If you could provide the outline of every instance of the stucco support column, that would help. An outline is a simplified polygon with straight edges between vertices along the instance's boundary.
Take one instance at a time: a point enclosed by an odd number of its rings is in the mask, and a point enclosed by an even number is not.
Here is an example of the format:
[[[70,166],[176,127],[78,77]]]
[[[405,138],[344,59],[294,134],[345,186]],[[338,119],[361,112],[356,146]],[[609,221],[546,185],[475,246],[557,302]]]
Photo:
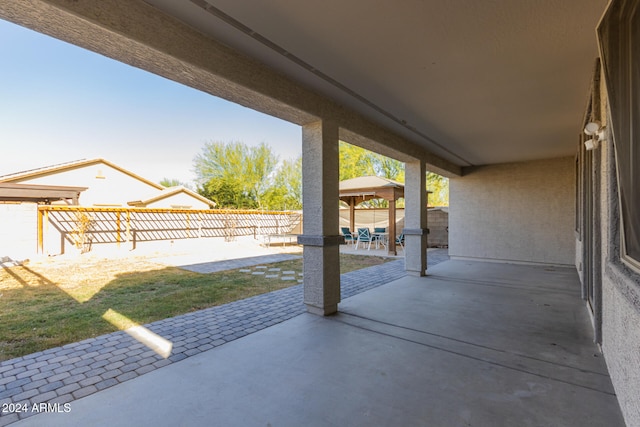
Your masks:
[[[426,165],[420,161],[410,162],[405,164],[405,227],[403,231],[405,236],[405,269],[409,275],[422,276],[426,275],[427,261],[427,206],[426,175]]]
[[[304,301],[309,312],[320,315],[328,315],[336,312],[340,297],[339,244],[344,242],[344,238],[338,234],[339,226],[339,213],[338,209],[339,187],[338,126],[333,123],[322,121],[303,126],[302,160],[303,178],[303,235],[298,237],[298,242],[303,245]]]

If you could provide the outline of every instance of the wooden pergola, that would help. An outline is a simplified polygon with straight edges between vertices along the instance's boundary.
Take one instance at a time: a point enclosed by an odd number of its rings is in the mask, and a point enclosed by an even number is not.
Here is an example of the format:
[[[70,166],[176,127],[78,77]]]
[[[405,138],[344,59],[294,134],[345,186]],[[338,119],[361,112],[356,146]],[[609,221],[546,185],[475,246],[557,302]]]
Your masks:
[[[388,253],[392,255],[396,255],[396,201],[400,198],[404,198],[404,184],[385,178],[373,176],[365,176],[342,181],[339,184],[339,199],[349,205],[350,213],[350,229],[353,233],[355,225],[355,206],[360,203],[373,199],[383,199],[389,201],[389,227],[388,232],[389,236]]]

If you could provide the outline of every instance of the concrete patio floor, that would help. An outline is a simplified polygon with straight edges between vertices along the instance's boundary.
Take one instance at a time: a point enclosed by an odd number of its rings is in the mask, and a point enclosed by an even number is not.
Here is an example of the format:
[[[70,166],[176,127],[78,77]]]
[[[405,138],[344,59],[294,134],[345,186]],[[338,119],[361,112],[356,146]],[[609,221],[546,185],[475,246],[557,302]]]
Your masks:
[[[39,414],[16,422],[15,426],[140,426],[520,426],[624,426],[603,358],[593,343],[589,317],[580,295],[577,275],[573,268],[526,266],[449,260],[430,268],[428,278],[406,277],[342,300],[340,314],[325,318],[304,314],[70,403],[71,412]]]

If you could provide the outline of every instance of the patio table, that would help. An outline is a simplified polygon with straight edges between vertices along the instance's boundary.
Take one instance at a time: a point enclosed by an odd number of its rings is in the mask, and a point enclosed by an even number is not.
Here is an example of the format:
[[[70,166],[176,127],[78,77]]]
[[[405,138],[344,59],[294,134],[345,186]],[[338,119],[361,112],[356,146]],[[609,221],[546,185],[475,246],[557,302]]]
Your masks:
[[[372,234],[376,244],[376,249],[378,249],[380,243],[385,248],[387,248],[388,243],[389,233],[387,232],[377,232]]]

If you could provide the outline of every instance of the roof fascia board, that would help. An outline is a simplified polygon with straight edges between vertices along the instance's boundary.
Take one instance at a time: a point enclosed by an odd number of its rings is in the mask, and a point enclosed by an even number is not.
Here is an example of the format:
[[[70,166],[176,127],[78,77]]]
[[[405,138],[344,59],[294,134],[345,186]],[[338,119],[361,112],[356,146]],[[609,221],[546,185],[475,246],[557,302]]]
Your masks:
[[[31,171],[5,179],[1,182],[20,182],[25,180],[54,175],[59,173],[82,168],[99,164],[103,164],[144,183],[160,190],[164,189],[165,187],[157,183],[151,181],[123,168],[106,160],[100,158],[98,159],[93,159],[64,164],[46,169]]]
[[[50,199],[55,200],[78,199],[82,191],[86,191],[86,187],[55,186],[41,185],[33,185],[10,183],[0,183],[0,201],[38,201]]]
[[[184,188],[178,188],[174,189],[169,189],[153,197],[148,199],[140,202],[146,205],[157,201],[162,200],[180,193],[186,194],[210,206],[215,206],[215,202],[212,201],[188,189]]]

